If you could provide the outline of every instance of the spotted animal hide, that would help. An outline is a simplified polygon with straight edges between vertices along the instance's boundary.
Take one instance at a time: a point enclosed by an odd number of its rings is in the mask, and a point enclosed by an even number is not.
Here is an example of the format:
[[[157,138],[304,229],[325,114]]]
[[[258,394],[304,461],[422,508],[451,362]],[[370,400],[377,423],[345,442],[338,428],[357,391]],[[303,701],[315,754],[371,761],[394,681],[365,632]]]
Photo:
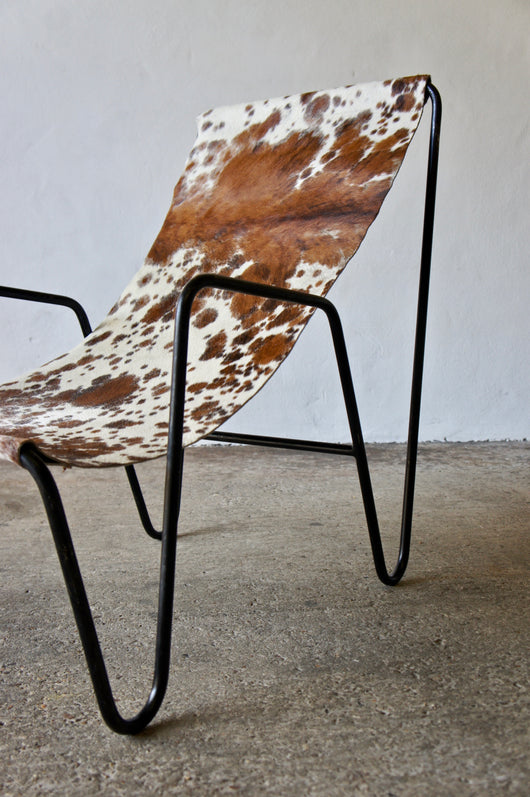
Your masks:
[[[395,177],[420,118],[425,99],[427,77],[414,77],[305,94],[209,111],[198,118],[198,135],[162,229],[142,267],[100,326],[75,349],[33,373],[0,387],[0,457],[17,462],[21,443],[31,440],[47,457],[67,465],[100,466],[133,463],[166,453],[175,305],[181,289],[193,275],[209,272],[325,295],[363,239]],[[191,326],[184,440],[187,446],[209,433],[231,416],[262,387],[290,351],[310,315],[309,309],[210,290],[195,300]]]

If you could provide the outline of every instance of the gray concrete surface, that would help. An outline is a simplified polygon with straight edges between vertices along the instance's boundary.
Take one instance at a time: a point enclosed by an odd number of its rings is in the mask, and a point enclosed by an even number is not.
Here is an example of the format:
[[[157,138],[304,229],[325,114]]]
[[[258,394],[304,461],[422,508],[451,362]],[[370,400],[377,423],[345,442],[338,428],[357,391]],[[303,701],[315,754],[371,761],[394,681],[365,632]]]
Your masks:
[[[28,474],[10,465],[0,465],[1,672],[0,783],[2,795],[188,794],[205,795],[522,795],[529,794],[528,627],[529,446],[525,444],[430,445],[421,447],[411,564],[404,583],[395,589],[381,586],[374,573],[355,475],[350,462],[341,458],[252,449],[198,447],[187,454],[177,580],[172,672],[167,697],[151,728],[135,738],[119,737],[106,729],[97,711],[40,500]],[[114,685],[123,709],[131,713],[148,691],[151,676],[158,546],[139,529],[123,472],[58,472]],[[403,447],[377,446],[369,449],[381,521],[389,548],[394,550],[399,522]],[[157,461],[139,468],[150,505],[159,509],[163,464]]]

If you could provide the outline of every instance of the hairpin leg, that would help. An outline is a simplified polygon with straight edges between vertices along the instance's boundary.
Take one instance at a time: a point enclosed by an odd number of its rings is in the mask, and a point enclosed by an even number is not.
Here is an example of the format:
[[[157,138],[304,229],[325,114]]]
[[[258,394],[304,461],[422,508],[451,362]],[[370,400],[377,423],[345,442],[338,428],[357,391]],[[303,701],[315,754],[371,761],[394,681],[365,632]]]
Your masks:
[[[126,473],[136,505],[141,522],[147,534],[154,539],[162,540],[162,532],[156,530],[151,521],[135,469],[133,465],[129,465],[125,467]]]
[[[407,512],[408,527],[402,530],[398,563],[395,569],[389,573],[386,567],[367,459],[341,321],[335,306],[326,298],[305,293],[213,274],[200,274],[189,281],[181,293],[177,304],[169,442],[170,447],[182,445],[182,423],[178,420],[183,418],[185,397],[186,369],[189,326],[193,302],[198,293],[205,288],[211,288],[308,306],[322,310],[327,316],[333,340],[352,439],[352,453],[356,458],[359,478],[376,571],[382,582],[389,585],[397,584],[404,574],[408,560],[410,544],[410,525],[412,521],[412,512]],[[414,484],[412,480],[412,491],[408,500],[412,500]],[[410,481],[410,463],[406,475]],[[246,442],[251,442],[252,437],[248,436]]]
[[[134,734],[143,730],[156,714],[163,700],[167,686],[169,672],[178,514],[180,503],[180,488],[169,497],[170,511],[165,514],[172,522],[172,526],[165,525],[162,541],[158,617],[153,681],[151,690],[143,707],[136,716],[128,719],[122,717],[116,706],[83,581],[74,548],[62,501],[52,474],[39,453],[33,446],[25,445],[20,452],[20,462],[31,474],[39,487],[48,518],[93,685],[101,713],[108,726],[117,733]],[[182,473],[182,453],[172,465],[177,484]]]

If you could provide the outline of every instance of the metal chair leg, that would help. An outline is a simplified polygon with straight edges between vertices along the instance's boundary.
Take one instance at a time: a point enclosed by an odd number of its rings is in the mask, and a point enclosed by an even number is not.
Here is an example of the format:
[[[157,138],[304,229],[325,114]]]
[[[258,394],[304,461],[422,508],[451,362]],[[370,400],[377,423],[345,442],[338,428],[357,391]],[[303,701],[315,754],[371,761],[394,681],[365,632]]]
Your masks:
[[[142,525],[147,534],[152,538],[158,540],[162,540],[162,532],[155,529],[151,521],[135,469],[133,465],[124,466],[126,473]]]
[[[180,502],[180,489],[172,494],[170,512],[165,514],[172,522],[172,526],[166,525],[162,540],[159,598],[154,671],[151,691],[142,709],[132,718],[126,719],[119,713],[114,699],[91,611],[59,491],[51,473],[38,451],[33,446],[25,445],[20,452],[20,461],[36,481],[42,497],[83,647],[98,704],[104,720],[111,729],[121,734],[135,734],[143,730],[156,714],[163,700],[168,681],[170,656],[178,514]],[[182,455],[174,465],[174,471],[182,476]]]

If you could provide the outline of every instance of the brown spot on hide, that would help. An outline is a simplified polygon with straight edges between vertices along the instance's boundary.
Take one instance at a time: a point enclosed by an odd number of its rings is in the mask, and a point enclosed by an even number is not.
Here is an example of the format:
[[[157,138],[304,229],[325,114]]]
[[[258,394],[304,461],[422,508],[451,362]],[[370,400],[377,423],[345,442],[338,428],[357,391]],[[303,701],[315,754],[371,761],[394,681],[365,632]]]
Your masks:
[[[113,421],[105,424],[105,428],[116,429],[122,429],[130,427],[137,425],[137,422],[124,419],[118,419],[120,420]]]
[[[234,345],[239,346],[246,346],[254,337],[257,331],[253,329],[247,329],[246,331],[236,336],[233,341]]]
[[[151,391],[153,397],[155,398],[160,396],[166,393],[170,390],[170,385],[166,383],[162,383],[157,386],[153,387]]]
[[[145,375],[144,379],[146,380],[150,380],[154,379],[160,375],[161,371],[159,368],[154,368],[156,369],[153,369]]]
[[[93,346],[98,344],[102,342],[112,335],[112,331],[108,330],[100,334],[95,334],[91,336],[85,341],[85,345]]]
[[[219,357],[223,351],[226,344],[227,338],[225,331],[221,331],[207,342],[206,349],[199,359],[202,360],[206,360]]]
[[[281,114],[277,109],[263,122],[252,125],[246,130],[234,138],[234,142],[237,144],[247,145],[249,136],[253,139],[255,144],[256,144],[271,130],[281,122]]]
[[[282,310],[276,317],[272,317],[267,326],[267,329],[286,324],[293,324],[299,321],[301,316],[304,311],[299,305],[289,305]]]
[[[149,303],[149,295],[145,295],[136,300],[133,306],[133,312],[137,312],[143,307],[147,304]]]
[[[290,343],[289,338],[284,335],[274,335],[263,339],[256,339],[249,349],[252,353],[255,365],[265,365],[275,360],[283,354]]]
[[[308,103],[305,109],[304,116],[309,121],[319,121],[322,119],[324,112],[328,109],[330,102],[329,95],[321,95]]]
[[[397,97],[392,109],[393,112],[408,112],[412,110],[415,106],[415,102],[414,95],[410,93],[401,94]]]
[[[194,321],[194,325],[198,328],[203,328],[216,320],[217,316],[217,311],[212,308],[208,308],[195,316]]]
[[[404,79],[398,79],[393,81],[392,82],[392,95],[395,96],[401,94],[407,90],[408,86],[408,82]]]
[[[208,385],[208,382],[199,382],[201,383],[196,383],[192,385],[187,386],[186,390],[191,393],[195,393],[203,391]]]
[[[138,385],[138,380],[133,376],[129,374],[124,374],[115,378],[105,376],[95,379],[89,388],[80,391],[72,395],[70,399],[71,403],[77,406],[89,407],[100,405],[119,405],[135,391]]]
[[[204,418],[207,418],[215,413],[219,410],[219,403],[216,401],[207,401],[202,404],[191,413],[192,418],[196,420],[200,420]]]
[[[301,94],[300,96],[300,100],[303,105],[304,105],[308,104],[315,95],[316,91],[311,91],[313,92],[306,92]]]
[[[226,375],[231,372],[225,367],[233,364],[238,362],[241,358],[245,352],[240,348],[236,347],[230,349],[225,355],[222,360],[223,367],[223,373]]]
[[[173,316],[175,309],[177,299],[177,295],[175,293],[171,293],[158,302],[151,305],[148,311],[146,312],[141,320],[143,324],[153,324],[161,319],[170,320]]]
[[[229,149],[231,156],[218,173],[215,192],[203,192],[199,189],[177,192],[174,203],[149,255],[154,261],[165,262],[179,246],[201,246],[205,256],[203,271],[219,271],[221,266],[226,267],[237,253],[246,260],[273,264],[282,270],[282,261],[277,262],[277,255],[287,248],[292,248],[293,223],[298,215],[300,201],[304,206],[303,197],[294,192],[298,175],[311,164],[320,147],[320,135],[309,132],[302,134],[294,133],[275,145],[263,144],[256,152],[253,148],[252,128],[240,134],[238,146]],[[284,263],[285,274],[277,281],[281,284],[291,272],[290,263]]]

